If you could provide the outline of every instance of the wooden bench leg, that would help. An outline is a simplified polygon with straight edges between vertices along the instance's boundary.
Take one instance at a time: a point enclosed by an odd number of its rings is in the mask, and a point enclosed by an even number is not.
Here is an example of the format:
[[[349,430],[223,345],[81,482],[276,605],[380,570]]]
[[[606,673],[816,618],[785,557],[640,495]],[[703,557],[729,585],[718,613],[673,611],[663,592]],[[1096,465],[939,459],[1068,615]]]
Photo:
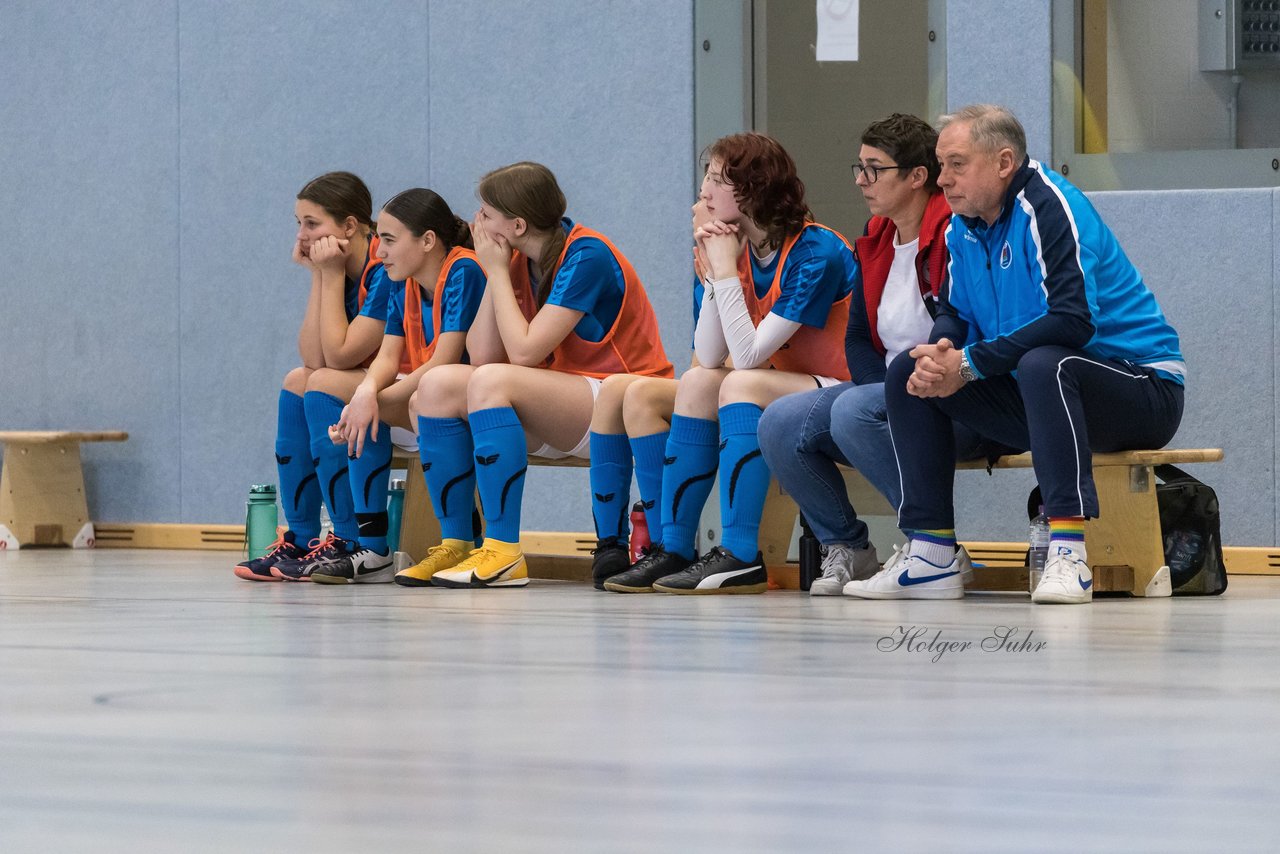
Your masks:
[[[1171,596],[1171,585],[1164,557],[1155,487],[1156,481],[1151,465],[1129,466],[1095,466],[1093,473],[1099,500],[1099,517],[1086,523],[1085,533],[1086,547],[1094,573],[1095,590],[1099,592],[1114,591],[1128,592],[1135,596]]]
[[[3,471],[0,475],[0,548],[16,549],[24,545],[69,545],[76,548],[88,548],[94,546],[94,533],[86,502],[79,441],[32,443],[9,442],[5,444]]]
[[[399,550],[410,555],[415,562],[422,560],[426,555],[427,549],[440,543],[441,535],[440,525],[421,472],[417,467],[410,463],[407,470],[405,500],[401,523],[401,534],[399,542]]]
[[[759,529],[759,546],[771,581],[778,587],[784,589],[799,589],[799,574],[797,565],[788,564],[788,556],[797,521],[798,510],[795,503],[782,489],[776,480],[771,478],[767,497],[762,513]]]

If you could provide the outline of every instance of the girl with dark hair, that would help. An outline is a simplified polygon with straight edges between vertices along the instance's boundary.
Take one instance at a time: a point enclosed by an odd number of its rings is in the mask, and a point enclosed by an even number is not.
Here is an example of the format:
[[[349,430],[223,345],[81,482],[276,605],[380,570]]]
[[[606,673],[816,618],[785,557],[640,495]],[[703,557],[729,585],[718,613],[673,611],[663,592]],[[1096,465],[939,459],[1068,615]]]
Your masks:
[[[396,283],[389,300],[386,332],[377,356],[367,371],[319,371],[310,384],[339,403],[349,401],[330,430],[333,441],[343,446],[349,458],[350,484],[359,531],[359,549],[316,561],[308,570],[312,581],[323,583],[379,583],[393,580],[394,567],[388,544],[387,498],[393,445],[417,448],[408,407],[421,377],[434,366],[465,361],[465,338],[479,306],[486,281],[473,252],[469,226],[454,214],[445,201],[432,190],[417,188],[402,192],[384,206],[377,220],[378,255],[389,278]]]
[[[477,255],[489,282],[466,344],[473,364],[441,366],[422,377],[415,400],[424,475],[441,524],[443,540],[417,569],[417,578],[442,587],[524,586],[529,579],[519,540],[523,484],[529,454],[554,458],[589,456],[588,430],[594,400],[604,378],[618,373],[672,377],[673,370],[662,349],[654,311],[631,264],[606,237],[565,218],[566,201],[552,172],[538,163],[521,162],[488,173],[477,187],[481,205],[472,226]],[[483,546],[471,551],[473,496],[478,486],[486,528]]]
[[[386,320],[389,281],[377,256],[378,238],[373,234],[372,203],[368,187],[350,172],[331,172],[313,179],[298,194],[294,209],[298,227],[292,259],[310,273],[311,287],[297,344],[303,365],[287,373],[279,398],[276,448],[281,500],[288,528],[263,557],[245,561],[235,567],[235,575],[248,580],[273,581],[282,577],[273,570],[288,569],[291,577],[316,559],[353,551],[358,531],[347,480],[346,453],[332,444],[327,431],[338,415],[323,394],[309,393],[313,379],[326,371],[351,371],[366,363],[379,346]],[[319,540],[321,501],[327,505],[334,528],[332,536]]]
[[[706,263],[703,300],[695,328],[694,345],[697,364],[680,378],[663,460],[661,496],[661,542],[629,569],[605,581],[604,588],[613,592],[756,593],[767,589],[767,575],[758,547],[758,531],[770,475],[762,459],[756,429],[764,406],[784,395],[848,380],[842,349],[856,264],[851,247],[839,233],[813,222],[804,200],[804,188],[791,157],[774,139],[759,133],[745,133],[722,138],[712,145],[700,196],[712,220],[696,228],[693,235]],[[719,469],[722,544],[696,560],[694,541],[698,520]]]

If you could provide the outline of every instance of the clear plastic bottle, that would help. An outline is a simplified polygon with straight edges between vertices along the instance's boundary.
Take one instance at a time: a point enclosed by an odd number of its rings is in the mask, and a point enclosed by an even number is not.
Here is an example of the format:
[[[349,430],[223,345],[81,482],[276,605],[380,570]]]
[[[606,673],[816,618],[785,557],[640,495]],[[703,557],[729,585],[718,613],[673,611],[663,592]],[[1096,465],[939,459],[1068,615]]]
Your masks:
[[[1030,522],[1029,537],[1029,590],[1034,592],[1039,583],[1047,560],[1050,537],[1050,524],[1043,505],[1039,505],[1038,515]]]

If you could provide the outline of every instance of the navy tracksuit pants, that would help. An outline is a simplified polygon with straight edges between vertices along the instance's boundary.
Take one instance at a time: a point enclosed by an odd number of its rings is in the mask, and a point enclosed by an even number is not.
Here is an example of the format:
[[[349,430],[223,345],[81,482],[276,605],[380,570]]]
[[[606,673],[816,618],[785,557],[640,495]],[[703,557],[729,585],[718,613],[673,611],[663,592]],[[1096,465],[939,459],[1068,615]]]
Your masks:
[[[903,487],[898,526],[908,530],[954,528],[953,490],[955,466],[953,419],[1002,444],[1030,450],[1048,516],[1098,516],[1098,503],[1092,475],[1092,452],[1161,448],[1172,439],[1180,422],[1184,401],[1183,385],[1138,365],[1103,359],[1066,347],[1046,346],[1029,350],[1018,363],[1017,373],[969,382],[949,398],[917,398],[905,390],[916,361],[903,351],[888,367],[885,389],[890,429]]]

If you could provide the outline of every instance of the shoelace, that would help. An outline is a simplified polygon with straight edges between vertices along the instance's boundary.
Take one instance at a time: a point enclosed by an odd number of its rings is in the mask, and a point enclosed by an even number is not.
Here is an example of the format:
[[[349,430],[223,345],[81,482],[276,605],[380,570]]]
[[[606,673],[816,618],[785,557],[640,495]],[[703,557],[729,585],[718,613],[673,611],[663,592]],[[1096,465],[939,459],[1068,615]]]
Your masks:
[[[894,551],[890,558],[884,563],[882,567],[872,578],[878,578],[889,575],[897,570],[899,566],[907,557],[907,550],[906,546],[894,546]]]
[[[852,549],[843,544],[834,544],[827,547],[827,552],[824,556],[821,564],[822,578],[838,578],[840,569],[850,563],[852,559]]]
[[[599,541],[596,548],[592,549],[590,553],[594,556],[598,553],[607,549],[614,548],[622,548],[621,544],[615,539],[605,540]]]
[[[421,564],[428,563],[434,557],[446,554],[450,556],[457,554],[450,548],[443,543],[429,547],[427,552]]]
[[[269,545],[263,558],[270,559],[277,558],[289,543],[285,538],[281,533],[274,542]]]
[[[310,560],[319,556],[324,550],[335,542],[336,538],[331,531],[323,540],[319,538],[312,539],[308,544],[309,551],[304,556],[303,560]]]
[[[1080,561],[1073,559],[1052,560],[1045,568],[1042,577],[1042,582],[1070,584],[1079,584],[1079,569],[1077,565]]]
[[[632,565],[632,569],[641,568],[647,569],[651,561],[660,558],[664,551],[663,546],[657,543],[653,543],[642,548],[642,553],[641,558]]]

